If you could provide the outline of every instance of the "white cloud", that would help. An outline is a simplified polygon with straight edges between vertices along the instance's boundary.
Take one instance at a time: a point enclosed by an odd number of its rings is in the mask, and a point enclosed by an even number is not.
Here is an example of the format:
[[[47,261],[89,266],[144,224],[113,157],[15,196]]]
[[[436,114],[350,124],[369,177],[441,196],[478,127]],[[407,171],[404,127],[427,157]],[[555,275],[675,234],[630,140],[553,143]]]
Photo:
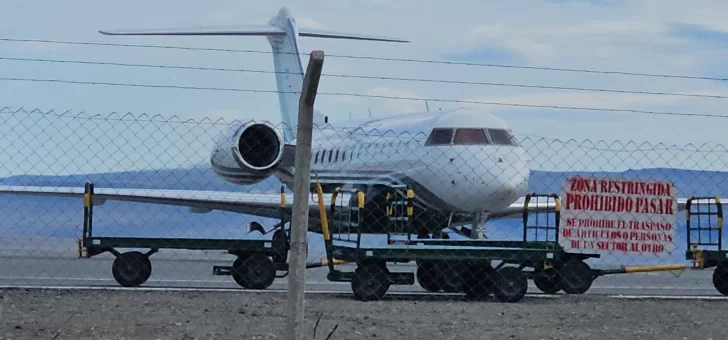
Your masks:
[[[707,1],[703,1],[699,3],[676,0],[642,0],[638,1],[634,1],[631,5],[644,21],[655,21],[671,23],[684,23],[703,26],[713,30],[728,32],[728,23],[725,19],[725,13],[728,12],[728,2],[717,0]]]
[[[466,33],[464,38],[455,41],[452,47],[461,50],[473,49],[480,46],[487,47],[498,47],[513,51],[523,56],[529,63],[550,64],[562,58],[572,58],[580,56],[592,56],[609,57],[618,55],[622,51],[614,46],[624,46],[644,44],[649,48],[656,46],[675,46],[680,44],[680,40],[664,36],[669,28],[663,23],[653,23],[636,20],[611,20],[598,19],[594,20],[580,20],[573,23],[565,22],[556,22],[545,25],[524,24],[517,22],[508,24],[498,23],[490,23],[475,26]]]
[[[511,103],[522,105],[543,106],[551,106],[593,108],[626,109],[638,109],[648,107],[651,105],[667,105],[679,103],[685,99],[680,97],[631,94],[580,93],[556,92],[545,92],[532,94],[518,95],[481,97],[466,99],[467,101],[478,102],[502,103],[506,104]],[[515,110],[524,111],[523,107],[503,105],[499,107],[498,111],[508,111]],[[473,107],[482,107],[482,104],[462,104]]]

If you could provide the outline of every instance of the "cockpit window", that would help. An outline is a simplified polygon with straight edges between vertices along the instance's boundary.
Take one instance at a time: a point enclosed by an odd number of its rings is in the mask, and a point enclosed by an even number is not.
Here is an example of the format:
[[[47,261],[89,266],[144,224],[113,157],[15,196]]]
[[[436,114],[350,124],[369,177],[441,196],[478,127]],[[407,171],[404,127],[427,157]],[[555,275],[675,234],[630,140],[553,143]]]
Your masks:
[[[438,129],[433,129],[425,145],[431,146],[436,145],[448,145],[451,143],[453,135],[453,129],[448,129],[436,128]]]
[[[495,145],[505,145],[518,146],[518,143],[515,137],[509,133],[509,131],[502,129],[488,129],[488,133],[490,136],[490,138]]]
[[[453,144],[458,145],[483,145],[490,144],[487,136],[484,129],[472,128],[461,128],[456,130]]]
[[[432,131],[425,145],[429,146],[446,145],[498,145],[519,146],[517,139],[506,129],[463,128],[435,128]]]

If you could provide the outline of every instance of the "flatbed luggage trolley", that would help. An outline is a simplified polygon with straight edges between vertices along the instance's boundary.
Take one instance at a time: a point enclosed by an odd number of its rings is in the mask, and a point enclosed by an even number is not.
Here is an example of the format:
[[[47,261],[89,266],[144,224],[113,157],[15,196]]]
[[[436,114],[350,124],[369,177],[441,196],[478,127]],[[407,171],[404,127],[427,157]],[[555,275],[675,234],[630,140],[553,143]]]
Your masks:
[[[555,286],[546,290],[563,289],[568,293],[580,294],[588,290],[595,274],[583,260],[600,256],[597,254],[571,254],[564,252],[557,242],[525,240],[526,232],[522,241],[509,241],[438,239],[418,239],[413,236],[412,221],[414,192],[410,189],[396,188],[391,205],[387,210],[391,222],[387,232],[387,244],[370,245],[362,243],[362,233],[359,227],[359,213],[364,207],[364,194],[353,189],[354,204],[342,201],[339,206],[336,201],[339,189],[332,194],[330,214],[338,235],[333,236],[329,231],[327,212],[323,204],[323,192],[320,185],[316,183],[329,271],[327,278],[331,281],[350,282],[354,296],[361,301],[380,300],[392,285],[413,285],[416,277],[412,272],[391,272],[387,264],[398,263],[436,261],[461,264],[463,269],[459,274],[462,281],[462,290],[468,298],[485,298],[492,293],[497,300],[503,302],[516,302],[521,300],[527,292],[527,279],[536,277],[542,287]],[[356,263],[357,267],[353,272],[343,272],[335,268],[334,260]],[[431,277],[442,277],[444,273],[431,272]],[[525,267],[539,268],[531,272],[522,271]],[[502,261],[494,268],[491,261]],[[417,271],[428,270],[420,265]],[[559,281],[551,273],[558,273]],[[406,239],[395,240],[395,235]]]
[[[687,229],[687,238],[686,259],[691,261],[694,269],[715,268],[713,274],[712,281],[716,290],[723,295],[728,295],[728,250],[723,249],[722,235],[723,225],[723,209],[720,197],[691,197],[687,199],[685,209]]]
[[[214,239],[162,238],[106,237],[93,237],[94,182],[87,182],[85,186],[84,203],[84,220],[82,237],[78,239],[79,257],[90,258],[108,251],[116,257],[112,265],[112,276],[123,287],[134,287],[142,285],[150,278],[152,271],[150,256],[162,249],[217,250],[224,250],[238,257],[231,266],[213,266],[213,275],[231,275],[237,284],[248,289],[267,289],[277,277],[285,277],[288,271],[287,254],[290,247],[289,234],[283,229],[286,222],[284,188],[281,186],[281,220],[274,233],[272,240],[236,240]],[[145,254],[139,251],[118,252],[116,248],[150,248]],[[285,271],[283,275],[278,275],[277,271]]]

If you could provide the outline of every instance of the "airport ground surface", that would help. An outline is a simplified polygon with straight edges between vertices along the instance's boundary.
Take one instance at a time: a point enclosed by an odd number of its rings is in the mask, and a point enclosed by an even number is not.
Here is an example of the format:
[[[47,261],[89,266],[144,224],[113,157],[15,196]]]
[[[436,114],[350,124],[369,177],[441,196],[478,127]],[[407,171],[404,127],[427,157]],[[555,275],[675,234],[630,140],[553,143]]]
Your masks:
[[[0,287],[29,287],[38,288],[84,286],[118,287],[111,274],[111,268],[114,257],[107,253],[89,259],[77,258],[75,253],[71,251],[62,252],[33,250],[35,251],[0,251]],[[687,269],[683,271],[621,274],[598,277],[587,294],[631,295],[710,296],[720,297],[712,285],[712,269],[702,270],[693,270]],[[182,252],[178,254],[170,250],[166,250],[151,256],[153,271],[151,277],[144,286],[163,288],[208,288],[241,289],[230,276],[212,276],[212,269],[214,265],[230,266],[236,257],[218,252]],[[326,279],[327,267],[306,270],[306,289],[312,292],[332,292],[351,293],[350,283],[331,282]],[[416,283],[415,285],[393,286],[389,292],[426,292]],[[275,280],[269,290],[286,290],[288,277]],[[391,270],[414,272],[416,267],[414,263],[392,266]],[[529,293],[540,293],[533,285],[529,280]],[[319,259],[324,254],[310,254],[310,259]],[[337,268],[353,270],[353,265]]]
[[[305,328],[309,339],[325,339],[329,332],[336,326],[332,339],[631,339],[725,339],[723,316],[728,312],[726,301],[694,300],[621,300],[599,295],[569,296],[557,299],[529,297],[516,304],[506,304],[489,301],[472,302],[452,297],[392,297],[376,302],[358,302],[348,294],[307,294]],[[285,333],[286,293],[195,292],[189,291],[102,291],[11,289],[1,289],[0,339],[275,339],[283,338]],[[315,336],[314,329],[319,315],[321,318]]]
[[[726,299],[717,293],[711,283],[712,270],[613,275],[598,278],[588,293],[581,296],[543,296],[529,281],[529,295],[517,304],[504,304],[493,301],[471,302],[457,295],[427,293],[416,284],[412,286],[393,286],[383,301],[363,303],[353,298],[349,284],[327,282],[325,268],[307,270],[306,329],[312,335],[316,319],[322,314],[315,339],[324,339],[334,326],[339,325],[331,339],[453,339],[457,338],[540,339],[691,339],[725,339],[724,326],[719,316],[728,311]],[[184,252],[164,251],[152,256],[153,274],[143,289],[121,289],[111,276],[112,255],[106,254],[89,259],[79,259],[73,251],[64,252],[35,250],[23,251],[0,251],[0,339],[34,338],[79,339],[113,338],[118,339],[276,339],[284,335],[287,278],[279,279],[265,292],[245,291],[235,284],[230,276],[212,276],[212,265],[230,265],[235,257],[217,252]],[[401,265],[392,269],[414,271],[414,265]]]

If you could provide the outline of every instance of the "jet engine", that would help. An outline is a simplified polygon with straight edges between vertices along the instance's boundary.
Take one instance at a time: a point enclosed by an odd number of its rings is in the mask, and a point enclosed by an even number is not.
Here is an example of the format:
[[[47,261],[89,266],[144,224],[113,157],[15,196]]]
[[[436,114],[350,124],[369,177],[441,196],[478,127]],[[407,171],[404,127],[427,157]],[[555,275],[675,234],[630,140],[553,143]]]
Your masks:
[[[266,122],[261,123],[247,122],[232,130],[218,143],[215,152],[211,158],[213,168],[216,173],[228,180],[242,184],[254,184],[267,178],[279,167],[284,160],[285,143],[280,132],[273,126]]]
[[[234,136],[235,145],[232,150],[236,160],[241,167],[249,171],[265,171],[273,169],[277,166],[282,157],[284,144],[280,135],[276,129],[267,124],[262,123],[244,124]]]

